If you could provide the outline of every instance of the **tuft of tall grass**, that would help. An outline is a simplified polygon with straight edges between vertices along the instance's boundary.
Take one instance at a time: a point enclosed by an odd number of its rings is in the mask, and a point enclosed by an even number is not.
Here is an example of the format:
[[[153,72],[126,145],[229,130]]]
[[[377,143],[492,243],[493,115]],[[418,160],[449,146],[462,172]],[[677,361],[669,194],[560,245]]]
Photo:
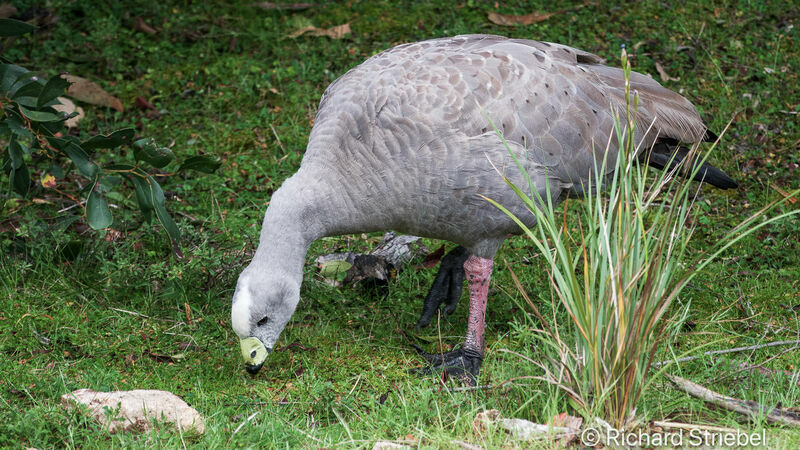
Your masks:
[[[548,323],[517,284],[544,329],[538,335],[544,344],[555,351],[536,364],[544,371],[543,379],[563,389],[586,418],[598,417],[618,428],[630,426],[635,418],[636,404],[655,375],[649,371],[659,346],[675,337],[688,312],[688,303],[682,308],[670,308],[673,302],[698,272],[739,239],[770,223],[798,212],[790,211],[757,223],[757,219],[783,201],[772,203],[737,226],[711,249],[692,260],[687,250],[697,222],[692,219],[697,190],[689,180],[701,165],[683,168],[689,176],[684,179],[676,178],[676,170],[657,173],[638,161],[637,153],[644,150],[634,143],[638,97],[631,94],[629,79],[631,68],[623,49],[622,61],[625,77],[626,108],[622,118],[615,110],[615,134],[620,147],[616,156],[606,147],[602,162],[596,165],[593,175],[584,186],[584,195],[576,232],[567,227],[565,216],[557,212],[548,188],[543,197],[532,187],[530,196],[505,178],[538,221],[531,229],[496,201],[486,199],[511,216],[546,258],[553,289],[570,318],[567,333]],[[702,159],[691,153],[687,161]],[[533,186],[526,172],[528,184]]]

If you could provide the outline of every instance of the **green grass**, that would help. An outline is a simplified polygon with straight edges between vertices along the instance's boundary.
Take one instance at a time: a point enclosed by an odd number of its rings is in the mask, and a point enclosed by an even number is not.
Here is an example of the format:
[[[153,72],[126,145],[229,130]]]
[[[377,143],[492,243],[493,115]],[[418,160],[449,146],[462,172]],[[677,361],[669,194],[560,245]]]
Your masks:
[[[367,57],[396,43],[463,33],[492,33],[560,42],[592,51],[614,62],[621,43],[627,43],[635,70],[656,75],[656,61],[677,80],[663,83],[693,100],[714,131],[734,121],[713,160],[742,184],[739,190],[728,194],[703,186],[693,252],[703,251],[736,224],[785,191],[800,188],[800,126],[794,114],[800,102],[798,31],[799,8],[790,2],[706,2],[665,7],[661,2],[591,5],[527,27],[503,28],[485,19],[494,2],[337,2],[298,12],[258,10],[246,2],[100,2],[54,0],[47,6],[60,20],[35,34],[6,43],[4,55],[24,66],[54,74],[62,70],[100,81],[128,107],[141,95],[165,113],[157,120],[130,106],[124,113],[88,106],[81,134],[132,126],[183,156],[201,153],[218,155],[224,164],[216,175],[168,179],[162,186],[174,196],[167,202],[185,236],[183,261],[172,258],[166,234],[147,225],[132,229],[120,240],[106,242],[104,233],[79,236],[80,228],[55,226],[59,207],[35,206],[30,201],[4,202],[0,222],[0,446],[56,447],[181,446],[181,435],[165,427],[151,435],[130,434],[106,435],[80,415],[59,407],[59,396],[75,389],[165,389],[180,395],[206,418],[206,435],[183,437],[187,446],[371,446],[374,440],[414,439],[423,446],[437,446],[458,439],[493,447],[508,445],[501,432],[477,437],[471,430],[475,412],[494,407],[507,416],[546,422],[553,414],[570,410],[567,400],[548,384],[523,379],[496,389],[447,393],[435,378],[417,378],[406,371],[421,364],[400,330],[433,347],[459,345],[466,327],[466,298],[452,319],[418,333],[412,330],[435,269],[403,271],[384,294],[325,286],[307,264],[300,306],[263,371],[254,379],[244,373],[228,315],[234,280],[252,252],[268,197],[299,165],[319,97],[327,84]],[[682,354],[797,338],[800,282],[800,223],[784,220],[744,240],[694,279],[677,303],[691,302],[690,325],[671,351]],[[540,357],[524,316],[526,310],[502,261],[507,259],[542,312],[557,306],[533,243],[516,237],[501,248],[490,294],[486,358],[480,383],[495,385],[515,377],[539,374],[535,368],[500,348]],[[684,363],[669,370],[725,394],[774,406],[797,407],[800,394],[796,375],[769,378],[737,368],[743,362],[796,373],[800,368],[800,352],[773,348]],[[669,420],[768,430],[768,440],[798,444],[800,433],[715,409],[674,390],[663,379],[642,400],[638,413],[648,420]],[[325,27],[351,22],[353,33],[342,41],[316,37],[285,38],[306,24]],[[376,241],[358,236],[324,239],[313,245],[308,258],[340,248],[367,249]],[[496,11],[517,14],[550,9],[549,2],[510,2]],[[138,15],[161,31],[153,37],[131,29],[129,19]],[[135,222],[136,215],[118,214],[120,229]],[[253,413],[259,413],[234,436],[233,431]],[[133,210],[130,196],[117,201]],[[21,11],[35,2],[17,2]],[[46,196],[41,187],[30,198]]]

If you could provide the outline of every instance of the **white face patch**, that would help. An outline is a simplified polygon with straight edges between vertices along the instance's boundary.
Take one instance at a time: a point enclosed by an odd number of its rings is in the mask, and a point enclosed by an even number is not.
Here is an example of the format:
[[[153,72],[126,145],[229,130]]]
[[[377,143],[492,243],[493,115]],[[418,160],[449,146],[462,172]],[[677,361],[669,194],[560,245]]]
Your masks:
[[[250,324],[252,301],[246,282],[242,282],[237,288],[233,299],[231,315],[232,328],[240,338],[245,338],[249,337],[251,324]]]

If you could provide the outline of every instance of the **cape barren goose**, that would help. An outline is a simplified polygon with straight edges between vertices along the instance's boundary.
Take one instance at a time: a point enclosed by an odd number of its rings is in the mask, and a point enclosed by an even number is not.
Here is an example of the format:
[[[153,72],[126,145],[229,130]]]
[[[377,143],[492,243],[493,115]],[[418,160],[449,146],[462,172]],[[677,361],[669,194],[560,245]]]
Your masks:
[[[257,373],[294,312],[300,298],[303,265],[309,245],[319,237],[390,229],[405,233],[451,241],[460,245],[445,257],[418,324],[424,327],[443,302],[445,313],[454,309],[466,277],[470,301],[467,332],[463,347],[443,355],[426,355],[433,368],[471,381],[478,374],[484,351],[484,318],[493,257],[506,236],[520,231],[510,218],[480,197],[494,198],[532,226],[534,219],[496,171],[495,166],[519,186],[528,185],[486,117],[491,117],[543,196],[547,182],[554,200],[571,191],[578,191],[600,161],[613,128],[611,106],[624,110],[623,71],[605,65],[597,55],[558,44],[485,35],[468,35],[401,45],[377,54],[333,82],[323,94],[301,167],[273,195],[263,221],[260,242],[252,261],[239,277],[232,303],[232,326],[239,337],[247,371]],[[673,152],[686,156],[679,144],[689,144],[712,138],[691,102],[644,75],[632,72],[631,83],[640,96],[637,139],[654,148],[650,163],[662,169]],[[716,168],[707,165],[699,171],[707,182],[722,188],[734,188],[736,183]],[[612,140],[611,159],[618,152]]]

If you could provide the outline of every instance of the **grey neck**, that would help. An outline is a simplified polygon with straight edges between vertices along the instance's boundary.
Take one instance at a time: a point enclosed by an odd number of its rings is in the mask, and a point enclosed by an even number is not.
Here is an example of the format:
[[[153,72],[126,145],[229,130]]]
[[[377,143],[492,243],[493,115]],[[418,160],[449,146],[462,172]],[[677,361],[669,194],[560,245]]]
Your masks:
[[[318,218],[325,215],[317,206],[314,195],[314,186],[308,183],[301,171],[285,181],[281,187],[273,193],[262,224],[259,244],[250,266],[266,268],[273,272],[282,272],[280,275],[294,279],[300,283],[306,254],[313,241],[325,234],[325,230]]]

